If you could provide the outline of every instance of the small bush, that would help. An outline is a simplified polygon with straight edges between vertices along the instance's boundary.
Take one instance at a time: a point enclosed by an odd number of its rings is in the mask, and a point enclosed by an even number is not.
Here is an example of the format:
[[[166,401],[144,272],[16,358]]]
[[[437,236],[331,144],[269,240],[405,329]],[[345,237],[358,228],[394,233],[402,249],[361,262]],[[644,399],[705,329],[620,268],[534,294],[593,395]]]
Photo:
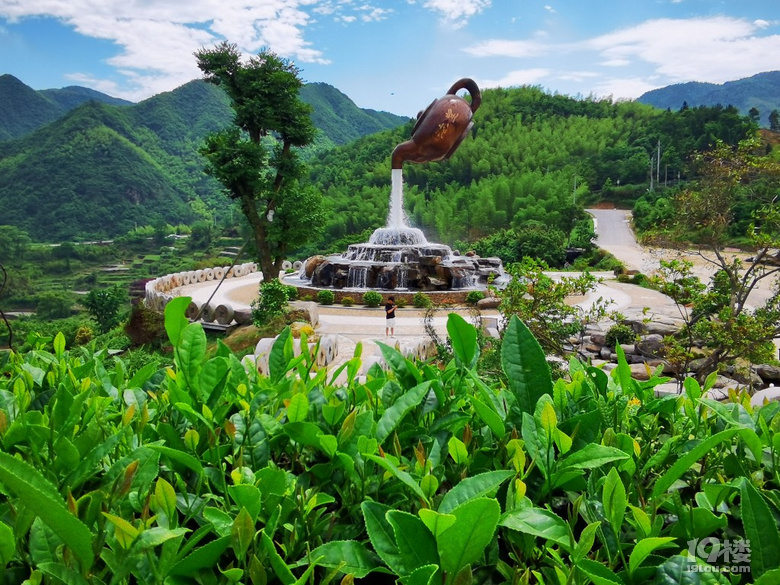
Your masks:
[[[429,295],[422,292],[416,292],[413,298],[413,306],[416,308],[429,308],[433,306],[433,303]]]
[[[613,348],[618,344],[629,344],[634,343],[636,339],[636,335],[634,331],[630,326],[623,324],[617,324],[610,327],[606,334],[606,345],[611,348]]]
[[[300,299],[301,301],[310,302],[314,300],[314,297],[310,294],[304,294]]]
[[[350,307],[354,305],[355,301],[352,297],[347,296],[342,298],[341,303],[342,305],[346,307]]]
[[[260,284],[260,295],[258,299],[252,303],[252,315],[254,323],[258,326],[265,324],[272,320],[273,318],[284,314],[289,299],[288,294],[288,286],[283,284],[278,279],[274,279]]]
[[[468,293],[465,300],[467,304],[471,305],[475,305],[481,300],[485,298],[484,291],[474,290]]]
[[[317,300],[319,304],[326,305],[332,305],[335,299],[335,295],[333,291],[327,290],[322,290],[317,293]]]
[[[381,294],[375,291],[367,291],[363,296],[363,303],[368,307],[377,307],[381,305],[383,300]]]
[[[406,298],[402,297],[396,300],[396,304],[398,308],[403,308],[407,306],[408,302]]]
[[[297,299],[298,297],[298,290],[295,286],[289,285],[285,285],[285,289],[288,301],[293,301]]]

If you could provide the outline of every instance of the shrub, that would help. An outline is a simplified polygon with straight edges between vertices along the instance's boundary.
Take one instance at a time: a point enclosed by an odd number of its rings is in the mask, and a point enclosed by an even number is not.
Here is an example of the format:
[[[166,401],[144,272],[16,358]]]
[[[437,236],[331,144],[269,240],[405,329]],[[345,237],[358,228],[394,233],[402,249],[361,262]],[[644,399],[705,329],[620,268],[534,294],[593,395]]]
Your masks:
[[[422,292],[416,292],[413,298],[413,306],[417,308],[428,308],[432,307],[433,303],[430,296]]]
[[[142,304],[136,304],[132,308],[127,322],[124,327],[124,331],[130,340],[133,347],[145,345],[150,345],[160,347],[168,340],[164,326],[163,314],[147,308]]]
[[[318,302],[323,305],[332,305],[335,299],[335,295],[333,291],[327,290],[322,290],[318,292],[316,297]]]
[[[289,285],[285,285],[285,288],[288,301],[293,301],[297,299],[298,297],[298,290],[295,286]]]
[[[73,297],[71,293],[67,292],[60,292],[49,291],[40,293],[37,297],[36,308],[36,315],[40,318],[46,320],[59,319],[68,317],[71,313],[73,302]]]
[[[88,326],[80,326],[76,332],[76,335],[74,341],[75,345],[84,345],[90,342],[94,337],[94,333],[92,329]]]
[[[267,282],[263,282],[260,287],[260,295],[258,299],[252,303],[252,312],[253,320],[257,326],[266,324],[274,318],[284,314],[288,301],[288,286],[283,284],[278,279],[274,279]]]
[[[383,300],[381,294],[375,291],[367,291],[363,296],[363,303],[368,307],[377,307],[381,305]]]
[[[398,308],[403,308],[407,306],[408,302],[406,298],[402,297],[401,297],[396,300],[396,304]]]
[[[465,300],[467,304],[471,305],[475,305],[481,300],[485,298],[484,291],[474,290],[468,293]]]
[[[625,324],[615,324],[606,332],[606,345],[611,348],[613,348],[618,344],[630,344],[635,342],[636,335],[633,329],[629,326]]]
[[[348,296],[342,298],[341,303],[344,307],[349,307],[353,306],[355,302],[353,298]]]

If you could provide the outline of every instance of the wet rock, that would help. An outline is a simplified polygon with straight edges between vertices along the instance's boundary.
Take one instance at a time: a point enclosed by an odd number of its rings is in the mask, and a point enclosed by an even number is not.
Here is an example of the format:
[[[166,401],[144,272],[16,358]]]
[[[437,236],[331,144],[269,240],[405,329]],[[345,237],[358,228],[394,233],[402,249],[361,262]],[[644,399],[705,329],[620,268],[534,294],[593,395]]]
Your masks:
[[[764,381],[771,382],[780,381],[780,367],[776,366],[768,365],[765,364],[756,366],[756,372]]]

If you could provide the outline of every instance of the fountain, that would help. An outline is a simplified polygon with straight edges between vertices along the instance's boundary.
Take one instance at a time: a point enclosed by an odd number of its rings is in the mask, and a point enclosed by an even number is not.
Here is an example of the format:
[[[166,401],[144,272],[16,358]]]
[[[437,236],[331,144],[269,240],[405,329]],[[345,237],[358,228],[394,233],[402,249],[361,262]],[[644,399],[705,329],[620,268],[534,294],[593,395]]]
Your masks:
[[[481,93],[472,79],[461,79],[450,88],[445,96],[433,101],[424,112],[420,112],[410,140],[398,145],[392,153],[391,194],[387,225],[375,230],[367,243],[353,244],[341,255],[311,257],[305,261],[298,279],[302,284],[316,288],[328,288],[362,292],[368,289],[403,291],[452,291],[485,288],[490,278],[499,285],[506,281],[500,258],[480,258],[472,254],[462,256],[445,245],[428,242],[422,231],[409,225],[403,210],[403,181],[402,168],[404,162],[421,163],[448,159],[473,127],[472,116],[481,103]],[[471,104],[455,94],[459,89],[466,89],[471,94]]]

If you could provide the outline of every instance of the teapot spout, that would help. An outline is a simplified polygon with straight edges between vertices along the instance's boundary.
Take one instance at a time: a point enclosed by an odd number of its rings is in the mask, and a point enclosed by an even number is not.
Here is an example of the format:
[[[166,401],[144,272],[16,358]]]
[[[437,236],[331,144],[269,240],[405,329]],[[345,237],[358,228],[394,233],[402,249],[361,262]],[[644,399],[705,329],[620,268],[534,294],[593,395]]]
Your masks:
[[[410,160],[414,160],[418,149],[416,143],[412,140],[411,140],[398,144],[393,151],[391,161],[391,169],[401,169],[405,161]]]

